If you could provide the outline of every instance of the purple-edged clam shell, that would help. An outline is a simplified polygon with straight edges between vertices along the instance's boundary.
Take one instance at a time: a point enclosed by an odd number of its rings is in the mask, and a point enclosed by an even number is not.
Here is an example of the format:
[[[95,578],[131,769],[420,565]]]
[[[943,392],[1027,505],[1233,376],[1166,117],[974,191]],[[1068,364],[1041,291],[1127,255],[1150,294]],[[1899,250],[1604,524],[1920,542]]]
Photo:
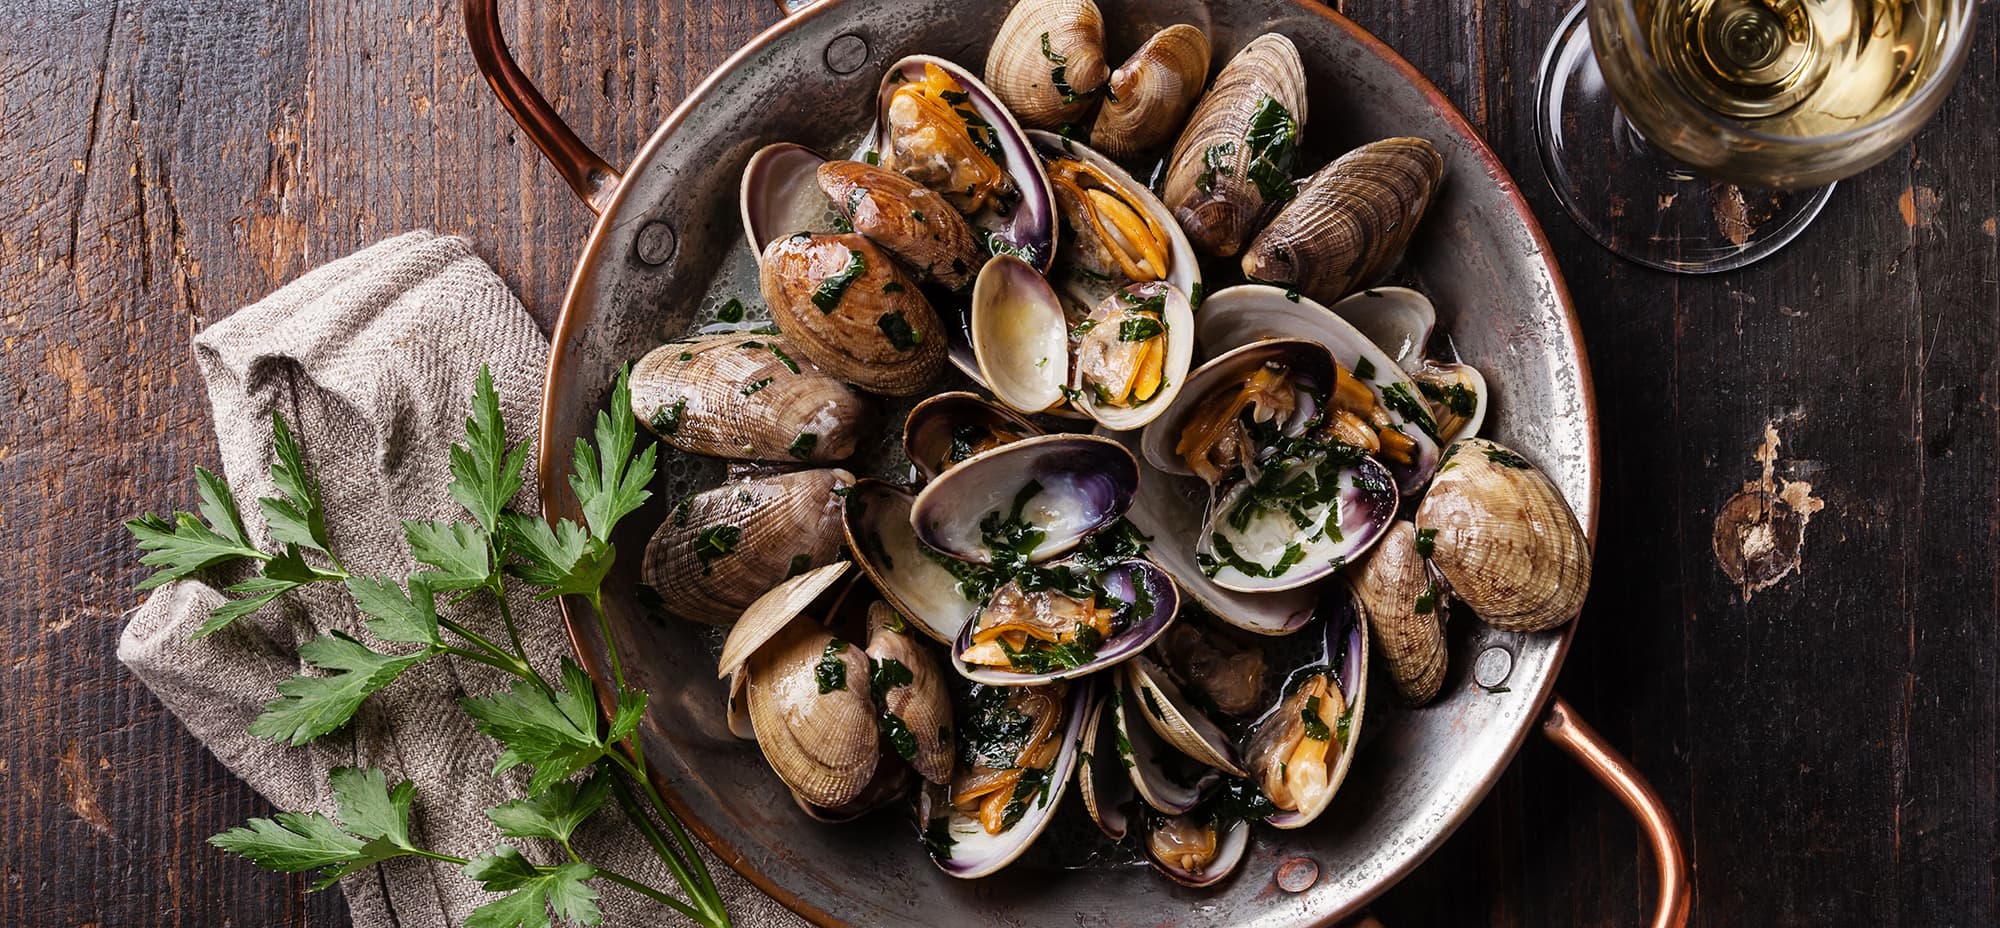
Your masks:
[[[1130,805],[1134,803],[1136,794],[1127,772],[1129,762],[1121,750],[1117,739],[1119,732],[1112,703],[1117,693],[1113,691],[1099,693],[1087,717],[1080,747],[1082,754],[1076,766],[1077,784],[1088,815],[1104,834],[1113,840],[1121,840],[1130,828]]]
[[[1423,397],[1406,373],[1388,354],[1339,315],[1308,298],[1288,294],[1285,290],[1265,285],[1247,284],[1228,288],[1209,296],[1197,320],[1199,347],[1212,356],[1258,340],[1269,338],[1304,338],[1324,345],[1339,363],[1358,374],[1373,373],[1364,378],[1391,418],[1416,445],[1416,457],[1411,464],[1391,464],[1390,469],[1403,496],[1416,494],[1425,486],[1437,468],[1441,451]]]
[[[1216,390],[1239,388],[1246,376],[1267,364],[1281,364],[1312,393],[1323,394],[1333,383],[1335,361],[1331,352],[1310,339],[1285,337],[1259,340],[1234,346],[1228,352],[1218,352],[1205,341],[1200,344],[1212,357],[1190,373],[1174,404],[1145,427],[1140,438],[1141,455],[1154,467],[1169,474],[1190,475],[1194,473],[1176,448],[1190,418]],[[1296,427],[1317,411],[1309,397],[1305,397],[1291,417]],[[1197,321],[1198,333],[1207,331],[1205,323]]]
[[[1322,608],[1327,617],[1325,627],[1326,665],[1336,669],[1337,681],[1350,719],[1340,754],[1329,769],[1326,788],[1314,801],[1295,811],[1278,811],[1266,817],[1265,822],[1282,829],[1298,828],[1317,818],[1328,806],[1341,785],[1351,766],[1365,716],[1369,649],[1366,623],[1363,619],[1359,600],[1348,582],[1340,581],[1329,585]]]
[[[1250,830],[1248,823],[1240,820],[1232,823],[1218,835],[1215,857],[1198,870],[1188,870],[1162,859],[1156,855],[1151,840],[1145,842],[1148,861],[1154,868],[1182,885],[1197,888],[1212,886],[1233,873],[1244,859],[1249,842]]]
[[[1019,198],[1004,214],[989,209],[969,218],[971,224],[1006,245],[1005,249],[1025,259],[1045,273],[1052,262],[1056,246],[1056,207],[1053,191],[1041,162],[1019,124],[988,87],[969,72],[950,61],[926,55],[913,55],[894,63],[885,75],[878,92],[877,121],[868,138],[867,149],[876,152],[888,151],[888,106],[895,89],[906,82],[923,80],[926,64],[937,66],[961,86],[967,95],[966,103],[993,127],[1000,154],[999,167],[1013,179]]]
[[[921,481],[927,482],[960,463],[951,456],[957,428],[969,427],[980,437],[1008,433],[1024,438],[1043,434],[1042,430],[1015,412],[971,392],[954,391],[935,395],[921,402],[911,410],[906,420],[903,438],[903,449]]]
[[[1250,594],[1218,587],[1201,569],[1194,556],[1193,540],[1200,537],[1210,489],[1193,477],[1162,472],[1141,456],[1139,489],[1125,517],[1152,540],[1144,555],[1172,576],[1182,593],[1231,626],[1262,635],[1289,635],[1304,627],[1315,616],[1319,593],[1309,588]],[[1111,436],[1136,452],[1140,436],[1133,432],[1114,433],[1101,430],[1095,434]]]
[[[752,155],[745,167],[740,186],[740,211],[745,233],[753,254],[760,258],[766,245],[782,236],[802,231],[827,231],[832,229],[830,204],[816,184],[816,170],[829,159],[809,148],[789,142],[781,142],[764,147]]]
[[[1059,751],[1048,773],[1047,788],[1036,793],[1016,824],[998,834],[988,834],[978,822],[959,813],[948,801],[949,785],[927,785],[920,795],[919,816],[928,836],[939,829],[952,840],[949,847],[940,848],[941,842],[927,842],[933,860],[944,873],[960,879],[975,879],[995,873],[1017,859],[1048,825],[1072,778],[1079,752],[1078,747],[1095,696],[1096,682],[1088,679],[1072,683],[1066,696],[1065,717]]]
[[[1314,528],[1302,529],[1291,512],[1274,509],[1260,510],[1246,520],[1241,530],[1231,523],[1231,515],[1249,496],[1253,480],[1245,478],[1219,495],[1196,546],[1197,557],[1214,558],[1217,566],[1210,578],[1221,587],[1249,594],[1300,588],[1338,571],[1361,556],[1385,534],[1395,515],[1400,500],[1391,472],[1372,457],[1364,456],[1354,463],[1338,468],[1339,491],[1323,516],[1313,514]],[[1301,556],[1289,566],[1282,566],[1295,544]],[[1235,559],[1217,554],[1225,541]]]
[[[1205,766],[1202,773],[1190,783],[1180,776],[1169,775],[1167,765],[1186,767],[1198,764],[1159,735],[1152,726],[1138,719],[1133,713],[1144,711],[1126,672],[1113,674],[1114,688],[1108,701],[1111,719],[1117,733],[1125,737],[1117,746],[1130,784],[1144,804],[1163,814],[1174,815],[1186,813],[1200,804],[1221,780],[1221,771]]]
[[[954,663],[962,676],[979,683],[1006,686],[1024,686],[1082,677],[1118,664],[1139,655],[1169,628],[1179,609],[1179,592],[1170,577],[1150,561],[1134,558],[1106,568],[1099,580],[1107,595],[1129,603],[1149,601],[1153,607],[1145,616],[1132,616],[1125,628],[1100,644],[1093,658],[1075,667],[1032,673],[1000,667],[968,664],[962,660],[980,623],[977,616],[962,627],[953,649]]]
[[[1167,250],[1171,264],[1164,279],[1185,294],[1197,293],[1203,284],[1199,262],[1181,227],[1158,197],[1116,162],[1082,142],[1041,130],[1029,130],[1026,134],[1041,154],[1050,159],[1069,157],[1085,162],[1101,170],[1123,189],[1129,199],[1147,212],[1168,236]],[[1102,288],[1103,292],[1084,291],[1077,294],[1087,302],[1095,302],[1108,294],[1110,288]]]
[[[890,605],[939,643],[950,645],[979,605],[959,594],[956,576],[937,562],[935,552],[927,551],[911,529],[910,513],[915,496],[910,490],[871,477],[857,481],[845,501],[841,522],[852,557]]]
[[[931,482],[916,498],[910,514],[916,537],[930,547],[966,562],[989,563],[995,558],[983,540],[981,524],[990,513],[1009,518],[1019,500],[1022,520],[1045,535],[1027,556],[1037,563],[1068,552],[1086,536],[1118,520],[1129,507],[1138,483],[1138,463],[1117,441],[1088,435],[1056,434],[1028,438],[972,456]],[[1024,496],[1037,483],[1041,491]]]

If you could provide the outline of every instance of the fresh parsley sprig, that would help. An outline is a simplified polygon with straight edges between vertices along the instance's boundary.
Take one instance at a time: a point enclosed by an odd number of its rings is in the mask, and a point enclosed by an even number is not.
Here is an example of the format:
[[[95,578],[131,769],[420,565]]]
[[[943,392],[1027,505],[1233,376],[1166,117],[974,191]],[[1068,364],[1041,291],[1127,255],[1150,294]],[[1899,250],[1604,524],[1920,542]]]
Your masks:
[[[571,480],[584,520],[547,520],[508,508],[525,483],[526,445],[509,445],[489,371],[481,369],[461,443],[451,448],[449,493],[470,520],[405,521],[405,540],[421,569],[402,579],[349,574],[335,553],[318,482],[284,418],[274,415],[271,477],[279,495],[257,500],[276,551],[254,545],[224,480],[197,467],[198,512],[128,521],[145,564],[156,568],[141,590],[246,561],[257,574],[224,590],[232,596],[194,634],[208,635],[309,583],[338,580],[364,617],[367,635],[385,647],[336,631],[301,646],[300,656],[314,671],[278,683],[278,695],[249,727],[251,734],[299,745],[341,729],[371,695],[427,659],[446,654],[492,666],[516,679],[507,689],[459,700],[475,727],[501,744],[493,773],[528,768],[526,795],[487,812],[503,837],[553,841],[566,860],[539,865],[510,843],[471,860],[430,851],[415,840],[411,823],[416,789],[406,781],[391,787],[382,771],[338,768],[328,772],[336,814],[282,812],[217,835],[210,842],[275,871],[316,873],[315,891],[381,861],[414,856],[456,865],[497,897],[470,913],[467,928],[546,928],[552,919],[591,926],[603,922],[592,880],[613,882],[661,902],[704,928],[727,928],[729,920],[705,862],[653,783],[635,734],[647,704],[645,692],[629,688],[613,652],[614,699],[608,719],[600,716],[593,681],[567,656],[554,680],[537,671],[527,652],[507,598],[510,578],[547,598],[576,593],[588,601],[609,641],[600,588],[618,554],[610,538],[619,522],[646,503],[657,464],[654,445],[637,452],[627,372],[620,372],[608,412],[599,412],[592,441],[577,441]],[[577,828],[614,798],[674,875],[686,900],[585,860],[570,841]],[[482,595],[491,595],[500,617],[499,633],[470,627],[439,607]]]

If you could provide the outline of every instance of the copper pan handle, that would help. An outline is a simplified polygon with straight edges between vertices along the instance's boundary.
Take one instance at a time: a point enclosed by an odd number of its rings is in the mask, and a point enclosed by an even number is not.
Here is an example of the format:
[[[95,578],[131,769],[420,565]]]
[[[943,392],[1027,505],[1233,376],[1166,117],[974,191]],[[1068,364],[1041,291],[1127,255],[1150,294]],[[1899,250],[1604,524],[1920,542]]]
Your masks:
[[[1683,928],[1690,918],[1691,895],[1686,858],[1678,832],[1660,797],[1631,764],[1575,713],[1559,695],[1552,700],[1540,723],[1543,734],[1574,758],[1627,806],[1650,841],[1658,874],[1658,904],[1652,924],[1653,928]]]
[[[620,182],[620,173],[579,139],[515,62],[501,33],[496,0],[463,0],[466,34],[478,67],[507,111],[584,203],[594,212],[600,213],[608,206]]]

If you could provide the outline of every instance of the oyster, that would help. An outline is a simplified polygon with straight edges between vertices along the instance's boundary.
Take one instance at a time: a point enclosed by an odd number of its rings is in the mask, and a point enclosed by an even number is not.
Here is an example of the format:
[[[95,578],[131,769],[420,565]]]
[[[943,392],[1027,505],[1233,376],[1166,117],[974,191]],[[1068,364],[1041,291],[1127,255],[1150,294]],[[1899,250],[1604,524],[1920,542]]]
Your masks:
[[[952,645],[979,605],[962,592],[959,573],[965,571],[962,564],[920,543],[909,519],[914,496],[909,490],[870,477],[856,483],[843,508],[842,525],[850,552],[881,594],[898,612],[914,621],[920,630],[946,647]]]
[[[817,167],[816,181],[842,218],[856,231],[895,255],[921,281],[933,281],[954,291],[968,286],[983,257],[971,226],[943,197],[894,171],[854,161],[829,161]]]
[[[866,652],[871,670],[871,683],[881,716],[881,732],[885,746],[933,784],[950,781],[954,755],[952,735],[953,711],[942,669],[929,649],[911,637],[908,622],[886,603],[877,600],[868,608]]]
[[[1293,288],[1316,300],[1329,303],[1380,280],[1401,256],[1443,175],[1443,158],[1428,141],[1418,138],[1394,138],[1363,145],[1317,171],[1298,186],[1297,194],[1254,239],[1241,258],[1242,271],[1249,279]]]
[[[1268,33],[1253,40],[1231,59],[1195,108],[1171,153],[1162,197],[1198,252],[1219,257],[1233,257],[1242,250],[1267,206],[1288,199],[1293,193],[1292,170],[1301,131],[1307,119],[1304,69],[1295,45],[1283,35]]]
[[[1394,473],[1397,487],[1406,496],[1419,493],[1437,467],[1440,445],[1438,428],[1417,387],[1386,353],[1344,320],[1308,298],[1263,285],[1244,285],[1225,289],[1209,297],[1197,322],[1198,342],[1207,352],[1222,353],[1263,338],[1308,339],[1328,349],[1341,368],[1338,403],[1349,415],[1331,414],[1329,424],[1342,426],[1344,437],[1365,447]]]
[[[1416,529],[1408,522],[1397,522],[1373,551],[1358,566],[1351,581],[1365,613],[1378,652],[1388,664],[1390,675],[1403,698],[1412,705],[1422,705],[1437,696],[1447,665],[1447,649],[1441,620],[1448,602],[1440,585],[1434,582],[1420,552]]]
[[[645,581],[657,591],[668,610],[685,618],[715,624],[732,623],[749,603],[787,578],[835,560],[841,546],[840,500],[834,491],[853,484],[853,474],[841,469],[814,469],[735,481],[688,497],[656,531],[647,546],[642,570]]]
[[[1055,251],[1055,202],[1042,166],[1015,119],[987,87],[957,65],[939,58],[920,55],[903,59],[887,70],[878,93],[878,117],[867,148],[885,166],[942,195],[969,220],[986,251],[1016,255],[1045,271]]]
[[[1085,536],[1115,522],[1129,506],[1138,480],[1136,460],[1118,442],[1086,435],[1060,434],[1027,438],[969,458],[931,482],[914,500],[910,517],[917,538],[930,547],[959,560],[981,564],[1038,563],[1073,549]]]
[[[634,416],[669,445],[691,453],[741,460],[824,462],[843,459],[854,453],[856,429],[866,406],[850,387],[820,371],[781,336],[729,333],[669,343],[651,351],[635,364],[631,377]]]
[[[1328,620],[1322,628],[1326,660],[1301,667],[1286,684],[1282,700],[1258,723],[1246,751],[1245,764],[1254,780],[1276,809],[1265,821],[1281,829],[1299,828],[1317,818],[1330,804],[1351,765],[1365,708],[1368,645],[1366,629],[1351,588],[1337,582],[1329,592]]]
[[[925,824],[924,842],[935,863],[950,876],[967,879],[984,877],[1012,863],[1045,830],[1067,786],[1077,759],[1077,747],[1093,696],[1093,680],[1020,687],[972,686],[960,703],[960,762],[949,786],[927,788],[921,795],[919,814]]]
[[[1225,878],[1239,866],[1247,851],[1250,829],[1248,823],[1240,820],[1221,822],[1211,815],[1196,814],[1149,817],[1145,840],[1145,849],[1148,860],[1156,869],[1182,885],[1198,888],[1212,886]]]
[[[1014,116],[1030,128],[1052,130],[1080,121],[1088,112],[1109,75],[1104,50],[1104,21],[1093,0],[1019,0],[1002,24],[989,51],[984,72],[986,82]]]
[[[959,673],[975,682],[1011,686],[1031,685],[1087,675],[1136,656],[1166,631],[1178,611],[1179,595],[1171,580],[1149,561],[1133,559],[1100,568],[1079,560],[1019,572],[998,587],[960,634],[953,650]]]
[[[919,403],[907,416],[903,438],[903,450],[921,480],[928,481],[973,455],[1031,436],[1042,434],[1042,430],[1010,410],[990,402],[972,393],[959,391],[938,394]]]
[[[1110,76],[1106,98],[1092,126],[1090,141],[1093,147],[1117,161],[1131,161],[1172,141],[1206,85],[1212,48],[1204,32],[1190,24],[1174,24],[1155,33]]]
[[[1419,544],[1450,586],[1450,593],[1489,624],[1508,631],[1538,631],[1556,627],[1576,615],[1583,605],[1591,577],[1591,553],[1587,537],[1562,494],[1545,475],[1519,454],[1489,439],[1467,439],[1454,443],[1415,516]]]
[[[945,362],[945,342],[939,319],[916,286],[875,243],[858,234],[820,235],[802,233],[776,240],[765,249],[760,278],[761,291],[781,332],[803,357],[833,376],[876,393],[900,396],[918,393],[935,380]]]

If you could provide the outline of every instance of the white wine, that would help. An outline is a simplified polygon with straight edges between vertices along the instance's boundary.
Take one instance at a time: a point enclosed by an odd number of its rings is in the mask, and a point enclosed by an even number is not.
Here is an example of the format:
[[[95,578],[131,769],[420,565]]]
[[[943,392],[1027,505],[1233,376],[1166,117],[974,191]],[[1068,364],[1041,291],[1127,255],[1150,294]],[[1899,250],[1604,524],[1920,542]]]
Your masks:
[[[1643,38],[1663,72],[1699,104],[1723,119],[1763,134],[1805,138],[1821,137],[1862,127],[1893,111],[1938,73],[1950,25],[1945,0],[1636,0],[1638,15],[1650,33]]]

